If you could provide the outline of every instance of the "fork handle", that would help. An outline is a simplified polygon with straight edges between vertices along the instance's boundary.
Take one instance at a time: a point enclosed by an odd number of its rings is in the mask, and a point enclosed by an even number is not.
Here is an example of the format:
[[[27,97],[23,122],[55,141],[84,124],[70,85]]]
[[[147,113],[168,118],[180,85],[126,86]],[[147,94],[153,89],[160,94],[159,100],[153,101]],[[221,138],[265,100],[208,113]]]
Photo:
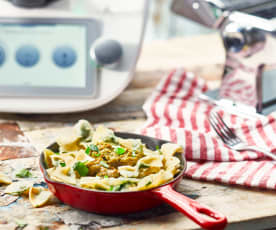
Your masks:
[[[276,160],[276,155],[275,155],[266,149],[260,147],[254,146],[247,146],[248,151],[249,150],[253,150],[256,151],[261,152],[265,155],[273,159],[274,160]]]

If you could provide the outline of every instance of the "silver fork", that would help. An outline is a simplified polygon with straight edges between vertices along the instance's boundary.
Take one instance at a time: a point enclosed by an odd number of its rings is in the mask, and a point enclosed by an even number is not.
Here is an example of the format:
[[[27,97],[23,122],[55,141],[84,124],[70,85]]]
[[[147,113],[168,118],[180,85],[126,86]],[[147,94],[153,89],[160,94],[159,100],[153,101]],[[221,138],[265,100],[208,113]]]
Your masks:
[[[226,124],[223,120],[221,116],[216,112],[211,112],[209,117],[209,121],[211,125],[223,142],[229,147],[237,151],[249,150],[258,151],[263,153],[274,160],[276,160],[276,155],[273,154],[267,150],[263,148],[255,146],[249,145],[241,140]]]

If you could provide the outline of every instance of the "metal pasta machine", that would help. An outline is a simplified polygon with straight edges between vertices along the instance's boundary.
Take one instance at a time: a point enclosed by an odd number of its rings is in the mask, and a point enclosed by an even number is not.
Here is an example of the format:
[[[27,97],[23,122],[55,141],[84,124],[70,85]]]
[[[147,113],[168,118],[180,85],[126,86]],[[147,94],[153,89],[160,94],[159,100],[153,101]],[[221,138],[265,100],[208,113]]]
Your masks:
[[[171,7],[172,11],[177,14],[183,16],[210,28],[219,29],[226,53],[226,59],[221,87],[218,89],[206,94],[214,100],[228,99],[234,105],[242,105],[251,111],[263,114],[267,114],[276,110],[276,41],[275,37],[276,33],[276,1],[270,0],[174,0]]]

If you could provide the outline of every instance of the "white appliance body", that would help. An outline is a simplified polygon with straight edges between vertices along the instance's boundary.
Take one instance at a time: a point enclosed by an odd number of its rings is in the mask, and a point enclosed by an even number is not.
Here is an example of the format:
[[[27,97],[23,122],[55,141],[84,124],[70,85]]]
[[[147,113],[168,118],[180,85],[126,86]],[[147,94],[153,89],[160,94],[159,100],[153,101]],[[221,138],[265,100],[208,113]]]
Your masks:
[[[103,27],[101,39],[104,38],[114,39],[122,44],[123,54],[119,64],[114,68],[99,68],[97,76],[97,95],[93,97],[78,97],[73,95],[69,97],[41,97],[37,96],[33,97],[25,96],[0,96],[0,112],[31,113],[63,113],[84,111],[96,108],[109,102],[119,95],[128,85],[132,79],[135,68],[139,55],[143,39],[149,4],[149,0],[139,0],[133,1],[133,9],[124,7],[125,0],[107,1],[109,0],[58,0],[43,8],[20,8],[13,5],[7,1],[0,1],[0,17],[22,18],[27,17],[48,18],[55,18],[59,17],[66,18],[93,18],[99,20],[103,23]],[[12,78],[14,76],[3,76]]]

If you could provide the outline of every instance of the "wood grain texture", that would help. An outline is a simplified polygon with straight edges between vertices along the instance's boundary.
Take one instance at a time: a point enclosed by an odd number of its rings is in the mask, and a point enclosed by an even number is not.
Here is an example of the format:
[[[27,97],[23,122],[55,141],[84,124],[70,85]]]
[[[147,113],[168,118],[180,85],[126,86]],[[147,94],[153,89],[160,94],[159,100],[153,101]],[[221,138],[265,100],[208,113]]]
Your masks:
[[[240,229],[244,230],[259,229],[270,229],[276,226],[276,205],[275,192],[255,189],[249,189],[236,186],[225,185],[221,184],[196,181],[188,179],[184,179],[178,187],[178,191],[188,194],[195,194],[200,197],[197,199],[200,203],[205,204],[214,209],[226,215],[230,223],[227,229]],[[164,210],[168,213],[160,216],[159,215],[155,216],[149,215],[150,218],[135,218],[132,216],[124,217],[124,224],[116,227],[111,227],[112,230],[131,230],[135,229],[144,230],[182,230],[199,229],[199,227],[183,215],[177,212],[170,212],[169,210]],[[34,144],[35,142],[39,151],[53,141],[56,135],[67,131],[72,127],[67,127],[63,128],[56,128],[40,130],[34,130],[25,133]],[[134,131],[141,126],[143,120],[136,121],[132,120],[128,121],[127,120],[103,123],[108,127],[118,131]],[[165,211],[161,209],[159,212]]]
[[[66,114],[14,114],[4,113],[0,114],[0,119],[5,120],[11,120],[16,121],[27,122],[27,126],[33,126],[32,122],[47,123],[51,122],[56,123],[73,123],[80,119],[87,119],[93,123],[97,123],[107,121],[122,120],[133,119],[137,119],[146,118],[142,110],[142,106],[147,97],[150,95],[153,89],[151,88],[139,88],[137,89],[127,90],[123,92],[120,96],[113,101],[104,106],[97,109],[83,112]],[[26,125],[24,129],[27,129]]]
[[[11,122],[0,122],[0,161],[3,160],[18,158],[30,157],[35,155],[35,150],[28,140],[24,134],[20,129],[17,123]]]

